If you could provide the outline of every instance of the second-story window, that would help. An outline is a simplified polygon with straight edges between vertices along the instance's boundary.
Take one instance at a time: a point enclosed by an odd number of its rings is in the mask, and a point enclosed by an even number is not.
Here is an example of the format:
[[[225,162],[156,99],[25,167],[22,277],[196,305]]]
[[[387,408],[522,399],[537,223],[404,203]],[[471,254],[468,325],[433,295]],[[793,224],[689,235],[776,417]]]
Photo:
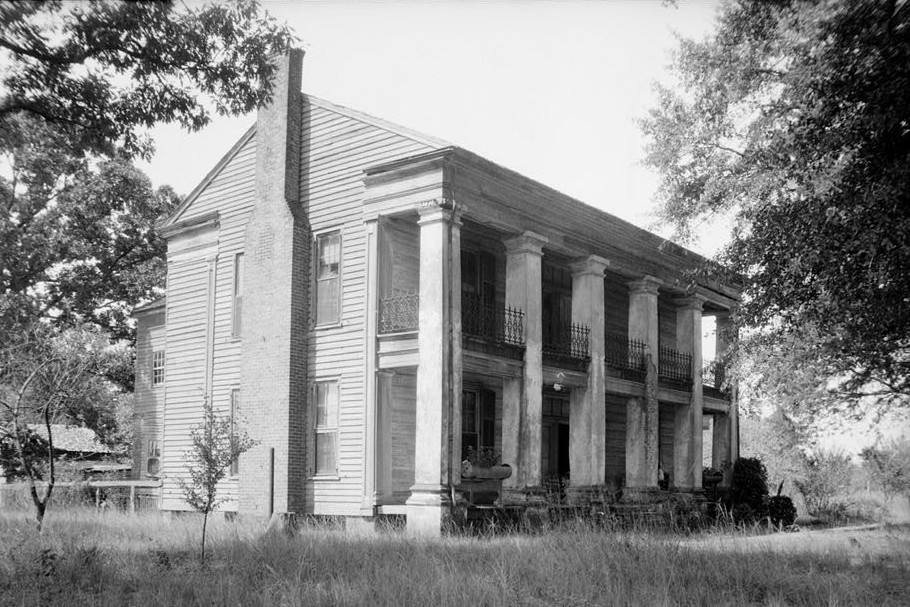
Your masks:
[[[341,232],[332,232],[317,236],[316,245],[316,304],[315,316],[317,325],[335,324],[340,321],[341,285]]]
[[[154,350],[152,354],[152,386],[156,387],[164,384],[165,376],[165,350]]]
[[[238,253],[234,259],[233,305],[232,314],[232,337],[240,337],[242,329],[242,310],[243,296],[242,289],[244,261],[244,257],[242,253]]]

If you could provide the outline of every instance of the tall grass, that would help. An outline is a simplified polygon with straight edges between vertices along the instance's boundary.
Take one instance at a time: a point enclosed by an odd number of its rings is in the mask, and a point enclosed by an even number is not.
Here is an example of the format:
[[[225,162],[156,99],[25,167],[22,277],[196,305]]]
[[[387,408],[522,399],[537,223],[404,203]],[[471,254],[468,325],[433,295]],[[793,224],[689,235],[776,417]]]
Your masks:
[[[37,535],[26,514],[0,514],[0,603],[6,605],[489,605],[910,605],[910,593],[905,582],[910,568],[910,533],[905,528],[889,531],[894,543],[887,551],[865,553],[848,543],[802,551],[798,543],[783,550],[770,546],[745,549],[715,536],[712,541],[596,528],[586,523],[570,523],[536,535],[453,536],[434,540],[413,539],[393,531],[364,537],[310,525],[292,537],[252,520],[215,521],[211,530],[211,556],[205,568],[198,561],[199,520],[192,516],[173,518],[84,510],[50,514],[44,535]]]

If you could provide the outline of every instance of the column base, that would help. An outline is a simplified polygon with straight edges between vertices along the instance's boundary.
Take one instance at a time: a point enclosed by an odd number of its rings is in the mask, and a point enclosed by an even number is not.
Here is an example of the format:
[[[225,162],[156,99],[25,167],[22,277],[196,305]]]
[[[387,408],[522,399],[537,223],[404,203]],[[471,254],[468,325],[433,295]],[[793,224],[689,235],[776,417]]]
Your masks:
[[[451,499],[448,487],[440,485],[414,485],[411,489],[411,495],[406,502],[407,532],[412,535],[436,537],[441,535],[443,530],[449,527],[451,523]]]

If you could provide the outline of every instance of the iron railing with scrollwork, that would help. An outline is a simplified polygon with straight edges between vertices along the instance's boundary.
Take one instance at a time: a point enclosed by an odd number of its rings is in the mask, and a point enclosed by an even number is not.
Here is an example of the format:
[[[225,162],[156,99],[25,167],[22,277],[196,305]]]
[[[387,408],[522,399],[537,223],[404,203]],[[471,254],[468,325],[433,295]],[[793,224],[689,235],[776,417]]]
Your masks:
[[[524,346],[524,315],[521,310],[508,307],[502,308],[483,302],[481,298],[473,294],[462,293],[462,331],[465,335],[486,340],[493,343],[520,346]]]
[[[680,352],[670,348],[659,347],[659,379],[684,384],[691,384],[692,380],[692,355],[687,353]]]
[[[379,334],[418,330],[419,301],[419,295],[415,293],[397,293],[380,299],[379,314]]]
[[[638,340],[627,339],[625,335],[615,334],[607,334],[605,342],[605,362],[607,367],[618,373],[621,377],[643,381],[646,373],[646,355],[649,349],[646,343]]]
[[[589,340],[590,328],[572,323],[568,329],[557,333],[547,342],[543,344],[543,355],[545,356],[582,361],[590,359]]]

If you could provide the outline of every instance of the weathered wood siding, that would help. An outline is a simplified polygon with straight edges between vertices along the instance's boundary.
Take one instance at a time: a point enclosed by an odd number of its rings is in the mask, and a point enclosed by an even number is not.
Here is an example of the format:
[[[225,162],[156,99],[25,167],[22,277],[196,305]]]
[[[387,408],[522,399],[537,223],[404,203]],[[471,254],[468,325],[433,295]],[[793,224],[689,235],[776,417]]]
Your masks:
[[[419,227],[416,222],[402,219],[388,221],[384,227],[387,240],[387,253],[390,257],[391,288],[386,292],[390,294],[419,293],[419,252],[420,240]]]
[[[158,310],[146,312],[138,316],[137,323],[134,404],[133,466],[132,471],[133,478],[147,478],[146,466],[150,441],[158,441],[160,446],[165,396],[165,384],[153,386],[152,379],[153,352],[159,350],[165,351],[166,342],[165,311],[163,307]]]
[[[338,326],[314,328],[309,342],[308,373],[310,382],[330,377],[339,380],[340,408],[338,435],[338,478],[330,480],[309,480],[305,492],[308,511],[319,514],[360,514],[364,487],[363,469],[365,442],[364,318],[366,301],[366,242],[362,211],[364,169],[374,165],[430,151],[432,147],[319,100],[308,98],[303,107],[302,128],[301,198],[314,233],[340,230],[342,241],[342,279],[341,322]]]
[[[662,402],[659,405],[659,460],[664,472],[670,476],[670,481],[672,485],[672,479],[674,455],[673,441],[674,433],[674,424],[676,405]]]
[[[658,299],[659,340],[661,347],[676,349],[676,308],[670,299],[661,293]]]
[[[396,373],[393,378],[392,389],[393,398],[391,423],[392,427],[392,481],[393,493],[400,497],[402,504],[415,480],[416,417],[416,374]]]
[[[604,281],[605,330],[608,335],[613,334],[628,337],[629,291],[627,284],[617,276],[606,274]]]
[[[626,428],[628,396],[607,393],[605,398],[606,414],[606,472],[605,477],[608,484],[613,483],[618,487],[624,482],[626,470]]]
[[[189,430],[201,421],[204,389],[208,291],[206,253],[183,253],[177,261],[169,258],[168,271],[167,413],[162,454],[163,471],[167,476],[163,489],[163,508],[170,509],[186,508],[176,480],[187,476],[183,455],[190,447]],[[255,201],[255,137],[249,137],[236,153],[182,213],[180,220],[194,219],[217,210],[220,224],[217,239],[217,258],[215,262],[214,329],[212,372],[212,399],[217,412],[229,415],[231,391],[240,387],[240,340],[232,335],[233,295],[235,254],[243,252],[245,224]],[[236,478],[224,481],[221,494],[228,499],[222,509],[236,510]]]

